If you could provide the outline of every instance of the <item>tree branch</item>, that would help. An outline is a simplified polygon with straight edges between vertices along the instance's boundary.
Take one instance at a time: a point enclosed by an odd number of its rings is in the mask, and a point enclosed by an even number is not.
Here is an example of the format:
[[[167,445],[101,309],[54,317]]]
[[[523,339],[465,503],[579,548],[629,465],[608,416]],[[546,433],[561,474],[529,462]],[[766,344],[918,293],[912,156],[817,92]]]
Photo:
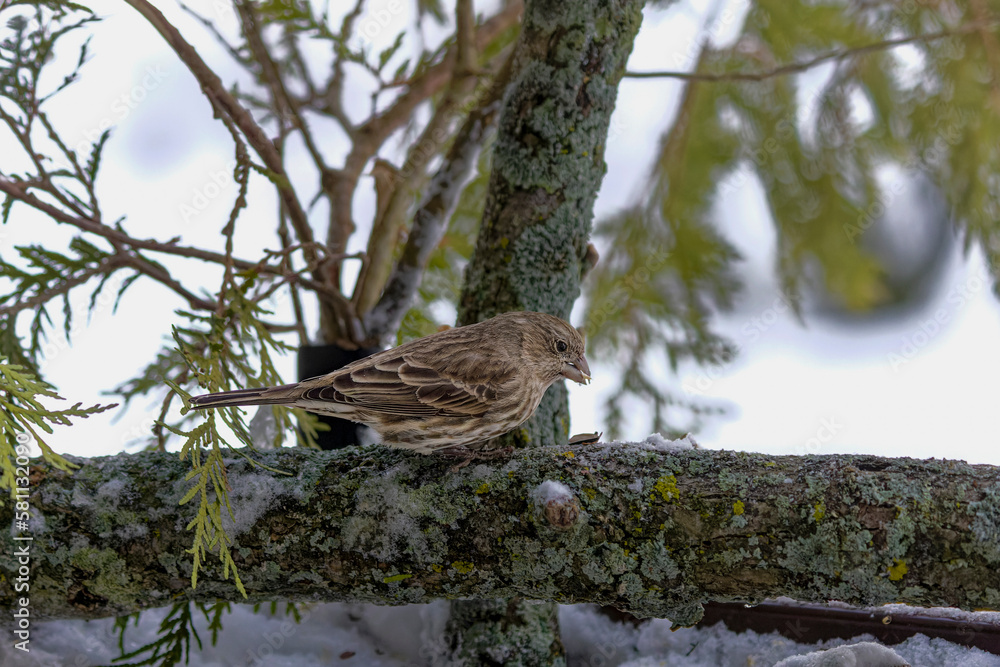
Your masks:
[[[386,110],[356,127],[352,134],[354,141],[342,169],[333,171],[328,175],[329,181],[327,190],[331,198],[331,211],[328,235],[328,244],[333,252],[342,251],[354,227],[350,209],[354,191],[364,167],[388,137],[408,120],[417,106],[444,88],[452,78],[456,63],[456,54],[453,48],[441,62],[428,68],[420,75],[410,80],[406,90],[400,94]],[[502,33],[516,23],[523,9],[523,3],[519,0],[514,0],[495,15],[481,24],[475,32],[475,45],[478,53]]]
[[[773,77],[799,73],[831,60],[842,60],[850,57],[888,49],[912,43],[933,41],[959,35],[968,34],[996,26],[996,22],[984,22],[975,21],[954,29],[887,40],[862,46],[835,50],[802,62],[788,64],[757,72],[729,72],[716,74],[696,72],[662,71],[638,72],[626,71],[624,77],[635,78],[670,78],[691,81],[718,82],[733,81],[762,81]]]
[[[513,58],[508,59],[475,108],[470,112],[455,138],[443,162],[432,179],[425,199],[414,215],[413,223],[402,254],[393,269],[379,300],[366,319],[366,331],[374,342],[383,339],[397,331],[407,311],[411,307],[418,290],[428,259],[446,231],[449,220],[466,181],[474,169],[486,135],[496,123],[503,93],[509,83]]]
[[[524,598],[607,604],[639,616],[667,617],[686,624],[697,620],[699,603],[712,600],[750,602],[783,595],[807,602],[834,600],[866,606],[892,602],[971,609],[1000,607],[1000,468],[955,462],[838,455],[798,457],[701,450],[675,451],[640,443],[520,450],[508,461],[481,463],[450,473],[451,460],[381,448],[327,452],[291,448],[256,455],[263,463],[290,472],[290,476],[272,474],[237,457],[227,463],[235,522],[225,526],[237,544],[232,551],[251,601],[280,599],[351,600],[401,604],[440,598]],[[76,461],[84,467],[72,475],[37,464],[31,471],[30,572],[32,618],[92,618],[130,613],[175,599],[235,599],[240,595],[211,562],[201,568],[197,591],[190,590],[190,534],[184,530],[196,509],[178,502],[190,485],[184,478],[191,468],[174,454],[148,452]],[[18,572],[16,533],[0,534],[0,568]],[[0,580],[0,606],[11,609],[17,596],[11,578]],[[0,507],[0,524],[11,525],[15,505]]]
[[[125,0],[157,30],[195,77],[215,110],[228,116],[236,125],[273,175],[279,195],[288,208],[290,222],[300,242],[312,243],[314,237],[306,214],[286,173],[278,150],[249,112],[226,90],[221,80],[199,55],[196,50],[164,16],[158,9],[145,0]],[[311,263],[316,259],[310,250],[306,260]],[[317,273],[316,279],[322,281],[322,276]]]
[[[449,85],[419,137],[411,145],[402,169],[383,176],[383,183],[388,179],[391,191],[387,205],[375,217],[366,252],[367,259],[358,277],[353,298],[358,313],[364,318],[378,303],[393,269],[392,264],[398,238],[415,195],[425,181],[427,168],[435,156],[443,149],[455,120],[465,114],[472,124],[464,126],[453,141],[462,143],[457,150],[451,149],[429,188],[429,193],[438,193],[440,187],[452,188],[448,195],[454,203],[467,176],[471,171],[486,130],[482,123],[481,107],[491,105],[501,97],[509,74],[509,55],[500,69],[508,69],[502,85],[497,92],[489,81],[480,81],[479,87],[474,91],[476,79],[471,69],[457,67]],[[378,339],[388,332],[367,330],[369,339]],[[471,156],[473,163],[459,165],[451,160],[460,160]],[[494,123],[499,109],[494,107],[489,115],[490,124]],[[472,100],[462,104],[473,91],[477,93]],[[482,131],[471,135],[467,132],[474,128]]]

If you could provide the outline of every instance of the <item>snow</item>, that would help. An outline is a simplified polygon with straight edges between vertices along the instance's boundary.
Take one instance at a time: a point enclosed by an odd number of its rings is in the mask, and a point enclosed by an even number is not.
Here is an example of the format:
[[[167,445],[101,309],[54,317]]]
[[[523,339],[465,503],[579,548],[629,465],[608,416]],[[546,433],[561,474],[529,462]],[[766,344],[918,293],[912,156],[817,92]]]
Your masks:
[[[565,485],[560,482],[550,480],[546,480],[535,488],[531,494],[532,501],[538,506],[545,507],[549,502],[566,503],[571,501],[575,498],[573,492]]]
[[[261,469],[254,469],[250,472],[242,472],[234,471],[232,466],[236,463],[236,459],[225,459],[228,470],[228,480],[231,486],[229,493],[229,507],[231,511],[222,511],[223,525],[228,535],[235,538],[255,526],[259,518],[274,507],[283,495],[301,496],[300,491],[292,492],[293,487],[283,483],[282,479],[269,471]]]
[[[817,651],[806,655],[790,657],[778,663],[775,667],[909,667],[909,663],[894,651],[884,646],[871,642],[862,642],[857,644],[842,646],[823,651]]]
[[[802,645],[775,633],[731,633],[722,623],[706,628],[689,628],[672,631],[668,620],[653,620],[638,627],[616,622],[591,605],[561,606],[560,621],[569,667],[778,667],[865,667],[961,665],[965,667],[1000,667],[1000,657],[919,634],[893,647],[882,647],[866,635],[847,640],[838,639]],[[345,603],[298,605],[303,621],[297,625],[281,603],[276,614],[269,614],[266,605],[256,614],[252,605],[234,605],[222,619],[222,629],[214,646],[205,616],[195,611],[195,625],[204,649],[191,651],[190,667],[221,667],[235,664],[283,667],[318,667],[333,664],[378,667],[413,667],[427,664],[440,646],[448,614],[448,602],[440,601],[431,604],[391,607]],[[12,649],[12,642],[0,642],[0,664],[21,667],[110,664],[119,654],[113,618],[94,621],[44,621],[33,625],[29,654]],[[159,624],[167,612],[162,609],[143,612],[137,625],[130,623],[125,635],[125,649],[130,652],[156,639]],[[984,618],[977,613],[970,616],[981,622]]]
[[[658,433],[653,433],[646,437],[639,445],[657,451],[668,453],[674,453],[698,448],[697,444],[689,434],[680,439],[672,440],[668,440]]]

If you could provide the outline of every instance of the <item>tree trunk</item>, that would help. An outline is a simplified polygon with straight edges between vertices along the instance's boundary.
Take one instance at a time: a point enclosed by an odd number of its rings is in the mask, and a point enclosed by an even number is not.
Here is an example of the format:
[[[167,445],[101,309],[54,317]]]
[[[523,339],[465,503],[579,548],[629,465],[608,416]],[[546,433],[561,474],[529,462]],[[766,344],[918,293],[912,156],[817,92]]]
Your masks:
[[[696,622],[703,601],[756,601],[782,595],[805,601],[841,600],[855,605],[902,604],[1000,609],[1000,468],[956,462],[853,456],[778,457],[722,451],[662,451],[641,443],[519,450],[510,460],[476,464],[451,473],[452,460],[381,448],[322,452],[291,448],[258,455],[264,463],[291,473],[288,477],[252,467],[241,457],[228,462],[234,520],[226,529],[236,538],[232,552],[251,601],[282,599],[411,603],[437,599],[522,599],[611,605],[638,616],[668,617],[680,623]],[[73,475],[39,466],[31,468],[29,541],[16,540],[17,531],[2,531],[0,605],[17,611],[25,597],[31,618],[93,618],[133,612],[185,598],[239,600],[239,595],[212,559],[202,567],[196,591],[190,588],[189,522],[195,509],[177,504],[188,487],[188,465],[173,454],[148,452],[85,460]],[[12,525],[18,507],[7,501],[0,512],[0,525]],[[514,608],[508,616],[527,622],[528,608]]]
[[[533,310],[568,318],[580,287],[596,196],[605,172],[604,148],[620,81],[642,19],[643,0],[562,2],[558,0],[528,0],[513,63],[514,78],[507,91],[500,117],[487,198],[474,256],[468,267],[459,307],[459,324],[473,323],[511,310]],[[481,644],[484,624],[501,636],[513,617],[533,620],[514,629],[507,645],[523,649],[517,658],[509,655],[501,664],[556,664],[563,661],[554,602],[545,611],[535,608],[512,615],[510,608],[525,603],[498,601],[491,603],[476,603],[474,637],[460,633],[447,643],[457,647],[451,657],[441,660],[450,664],[484,664],[485,653],[463,653],[463,644]],[[500,440],[500,445],[540,446],[566,443],[570,417],[565,386],[559,382],[545,397],[531,421]],[[521,642],[522,635],[535,627],[538,634],[533,641]],[[453,617],[464,617],[469,609],[453,604]],[[554,637],[554,643],[542,648],[542,637]],[[459,624],[452,623],[448,631],[458,632]]]
[[[542,0],[526,3],[521,35],[514,56],[514,79],[506,94],[499,123],[485,208],[474,255],[468,267],[459,307],[459,322],[466,325],[511,310],[534,310],[567,318],[580,291],[595,200],[605,171],[604,148],[620,81],[641,21],[642,0],[566,2]],[[561,384],[548,393],[535,417],[517,434],[518,444],[552,445],[566,443],[569,422],[565,390]]]

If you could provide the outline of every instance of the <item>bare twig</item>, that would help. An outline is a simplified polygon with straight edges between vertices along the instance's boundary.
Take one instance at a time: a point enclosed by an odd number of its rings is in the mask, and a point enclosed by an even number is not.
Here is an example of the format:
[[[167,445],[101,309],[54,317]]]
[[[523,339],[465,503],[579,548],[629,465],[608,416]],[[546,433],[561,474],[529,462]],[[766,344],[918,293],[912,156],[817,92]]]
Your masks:
[[[352,149],[346,159],[343,168],[331,173],[325,191],[332,201],[328,233],[328,244],[333,252],[342,252],[354,227],[351,212],[351,203],[358,180],[365,166],[389,135],[408,120],[416,107],[446,86],[451,79],[455,67],[456,55],[453,48],[441,62],[428,68],[422,75],[411,79],[407,88],[386,110],[356,128]],[[480,51],[511,26],[517,22],[523,9],[523,2],[515,0],[495,15],[481,24],[475,32],[475,47]]]
[[[245,0],[237,0],[236,5],[247,41],[254,58],[261,67],[261,78],[271,92],[274,107],[283,119],[287,118],[295,129],[300,130],[305,146],[321,174],[328,168],[300,111],[297,99],[288,93],[281,72],[271,56],[271,52],[265,43],[261,32],[255,9],[252,3]]]
[[[197,248],[178,245],[174,239],[166,242],[132,237],[116,228],[86,218],[71,215],[51,204],[40,199],[28,190],[30,183],[12,181],[0,176],[0,191],[42,212],[57,222],[68,224],[106,239],[117,248],[127,247],[204,261],[225,266],[231,261],[233,268],[241,270],[255,270],[259,273],[277,276],[287,281],[293,281],[325,297],[339,301],[341,307],[347,307],[347,300],[338,292],[326,285],[260,262],[252,262]],[[163,283],[189,301],[195,308],[213,310],[215,306],[185,289],[167,274],[148,261],[138,258],[122,262]],[[311,247],[301,244],[304,254],[315,254],[315,244]]]
[[[398,329],[417,292],[426,263],[445,232],[451,212],[469,175],[475,167],[486,133],[496,123],[504,91],[510,79],[512,66],[512,55],[506,61],[477,107],[472,110],[456,136],[442,164],[432,179],[427,198],[416,212],[407,242],[380,299],[366,319],[366,328],[372,340],[381,340]]]
[[[183,2],[178,2],[179,7],[191,16],[210,32],[223,49],[226,50],[233,59],[244,66],[248,66],[251,62],[247,57],[239,53],[238,49],[231,44],[222,34],[217,27],[214,22],[198,13]]]
[[[196,50],[164,16],[160,11],[146,0],[125,0],[155,28],[173,49],[199,82],[203,91],[217,111],[231,118],[263,161],[267,169],[272,172],[280,197],[288,207],[290,223],[301,242],[313,242],[313,234],[306,214],[285,171],[279,152],[263,130],[255,121],[250,113],[226,89],[221,80],[199,55]]]
[[[333,63],[331,76],[327,83],[325,91],[322,96],[324,101],[322,109],[337,121],[349,136],[353,136],[355,129],[343,110],[342,101],[344,79],[343,58],[339,52]],[[338,37],[341,41],[346,40],[353,30],[353,24],[363,8],[364,0],[357,0],[354,8],[346,14],[342,21],[340,33]]]
[[[388,180],[391,190],[383,210],[377,212],[368,241],[365,263],[358,277],[353,298],[357,310],[363,316],[377,303],[391,271],[399,236],[415,194],[426,179],[427,168],[432,160],[444,147],[444,139],[450,135],[451,127],[461,113],[460,107],[462,100],[472,92],[470,84],[475,80],[467,75],[459,75],[456,69],[456,74],[430,119],[418,138],[411,144],[402,170],[382,175],[383,181]]]
[[[832,60],[842,60],[850,57],[888,49],[907,44],[933,41],[953,36],[971,33],[996,26],[996,22],[982,23],[977,21],[949,30],[892,39],[861,46],[832,51],[802,62],[788,64],[757,72],[733,72],[713,74],[709,73],[668,71],[635,72],[627,71],[624,76],[632,78],[670,78],[690,81],[713,82],[740,81],[762,81],[770,78],[803,72],[825,62]]]

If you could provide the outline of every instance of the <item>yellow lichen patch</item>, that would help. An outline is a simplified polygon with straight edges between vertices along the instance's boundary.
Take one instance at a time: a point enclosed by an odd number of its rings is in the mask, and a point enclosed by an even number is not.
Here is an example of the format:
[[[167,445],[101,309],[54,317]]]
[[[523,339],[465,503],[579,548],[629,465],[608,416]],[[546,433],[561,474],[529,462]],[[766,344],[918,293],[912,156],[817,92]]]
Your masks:
[[[413,576],[412,574],[398,574],[383,578],[383,583],[392,583],[404,580],[409,578]]]
[[[826,507],[825,506],[825,501],[821,501],[814,505],[813,518],[817,523],[822,520],[825,516]]]
[[[437,573],[440,573],[443,569],[442,565],[435,563],[430,566],[433,571]]]
[[[460,573],[467,574],[475,569],[475,567],[473,563],[465,561],[456,561],[452,563],[452,567]]]
[[[668,502],[673,499],[679,498],[679,492],[676,479],[674,475],[666,475],[659,478],[654,485],[654,490],[659,493],[663,500]]]
[[[905,562],[898,559],[894,559],[895,564],[888,567],[889,577],[890,581],[899,581],[907,574],[908,568]]]
[[[741,515],[744,513],[745,507],[744,503],[740,500],[737,500],[733,505],[733,515]]]
[[[475,492],[478,496],[490,492],[490,485],[488,482],[484,482]]]
[[[574,458],[575,456],[574,452],[570,451],[565,452],[561,455],[567,458]]]
[[[597,493],[595,489],[589,488],[583,488],[582,490],[584,494],[588,497],[588,499],[592,500],[597,497]]]

